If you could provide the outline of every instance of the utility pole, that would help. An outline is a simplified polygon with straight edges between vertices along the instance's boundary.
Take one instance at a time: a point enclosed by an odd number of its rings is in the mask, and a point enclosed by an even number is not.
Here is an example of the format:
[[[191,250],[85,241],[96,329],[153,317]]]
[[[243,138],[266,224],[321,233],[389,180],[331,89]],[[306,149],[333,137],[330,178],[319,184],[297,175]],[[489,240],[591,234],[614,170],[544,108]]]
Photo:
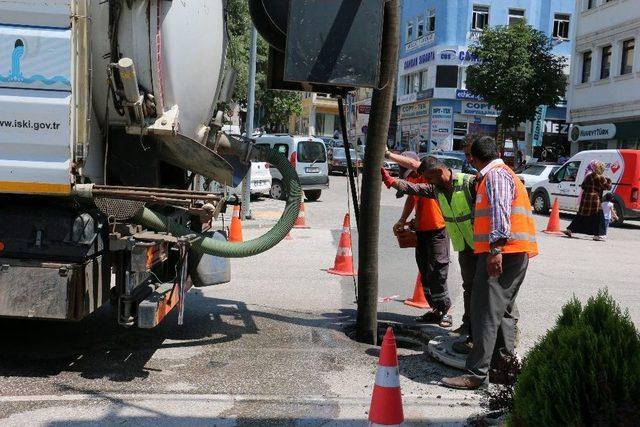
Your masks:
[[[251,36],[250,54],[249,61],[249,82],[247,108],[247,117],[245,129],[246,138],[252,138],[254,126],[255,87],[256,69],[257,45],[257,29],[252,25]],[[245,219],[252,219],[251,204],[251,166],[243,182],[243,193],[241,209],[241,216]]]
[[[359,237],[358,304],[356,327],[356,337],[358,341],[375,345],[377,341],[378,260],[379,223],[381,190],[381,176],[380,172],[387,144],[390,118],[394,96],[398,58],[399,38],[399,0],[385,1],[384,26],[381,59],[380,88],[373,92],[367,148],[365,152],[364,167],[361,195],[361,211],[368,213],[360,218]]]

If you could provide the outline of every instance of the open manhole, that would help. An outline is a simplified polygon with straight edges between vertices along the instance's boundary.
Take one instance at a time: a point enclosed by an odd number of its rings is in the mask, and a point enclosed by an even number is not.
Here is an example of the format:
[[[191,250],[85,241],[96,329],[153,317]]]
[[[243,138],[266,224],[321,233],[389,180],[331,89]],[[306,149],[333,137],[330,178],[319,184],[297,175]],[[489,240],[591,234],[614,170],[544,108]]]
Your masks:
[[[402,348],[419,351],[426,350],[430,340],[433,338],[433,335],[429,334],[417,327],[406,326],[402,324],[394,323],[379,322],[377,330],[377,342],[379,347],[382,343],[383,339],[388,327],[392,328],[395,336],[397,347]],[[356,329],[355,324],[350,324],[344,327],[344,332],[349,339],[356,340]]]

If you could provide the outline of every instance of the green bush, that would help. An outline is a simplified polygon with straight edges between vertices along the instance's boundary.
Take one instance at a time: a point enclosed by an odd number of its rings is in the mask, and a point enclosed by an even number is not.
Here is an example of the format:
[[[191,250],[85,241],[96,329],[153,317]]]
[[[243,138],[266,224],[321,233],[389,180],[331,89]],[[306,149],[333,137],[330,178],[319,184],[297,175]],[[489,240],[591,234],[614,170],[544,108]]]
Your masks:
[[[532,349],[526,358],[516,384],[514,396],[514,410],[510,418],[510,424],[514,426],[587,426],[636,425],[640,417],[640,337],[627,312],[623,313],[605,289],[589,300],[583,309],[581,303],[575,298],[565,305],[555,327]]]

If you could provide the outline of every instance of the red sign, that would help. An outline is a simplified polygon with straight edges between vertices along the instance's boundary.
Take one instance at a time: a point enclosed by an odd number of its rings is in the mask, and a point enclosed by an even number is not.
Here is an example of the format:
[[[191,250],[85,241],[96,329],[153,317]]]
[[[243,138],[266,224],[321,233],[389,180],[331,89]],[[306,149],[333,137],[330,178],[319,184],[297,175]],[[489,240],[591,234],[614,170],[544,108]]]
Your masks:
[[[369,105],[358,105],[358,113],[361,114],[370,114],[371,108],[371,106]]]

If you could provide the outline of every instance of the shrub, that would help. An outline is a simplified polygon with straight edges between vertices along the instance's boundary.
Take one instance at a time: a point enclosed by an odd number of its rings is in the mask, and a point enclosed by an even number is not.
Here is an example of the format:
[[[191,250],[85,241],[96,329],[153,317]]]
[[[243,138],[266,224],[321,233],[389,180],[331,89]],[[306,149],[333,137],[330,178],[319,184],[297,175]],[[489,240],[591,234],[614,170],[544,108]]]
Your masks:
[[[605,290],[590,298],[584,308],[575,297],[564,307],[557,323],[530,352],[525,360],[515,388],[514,397],[514,410],[510,418],[510,424],[516,426],[556,426],[635,425],[640,415],[640,337],[627,312],[623,312]]]

